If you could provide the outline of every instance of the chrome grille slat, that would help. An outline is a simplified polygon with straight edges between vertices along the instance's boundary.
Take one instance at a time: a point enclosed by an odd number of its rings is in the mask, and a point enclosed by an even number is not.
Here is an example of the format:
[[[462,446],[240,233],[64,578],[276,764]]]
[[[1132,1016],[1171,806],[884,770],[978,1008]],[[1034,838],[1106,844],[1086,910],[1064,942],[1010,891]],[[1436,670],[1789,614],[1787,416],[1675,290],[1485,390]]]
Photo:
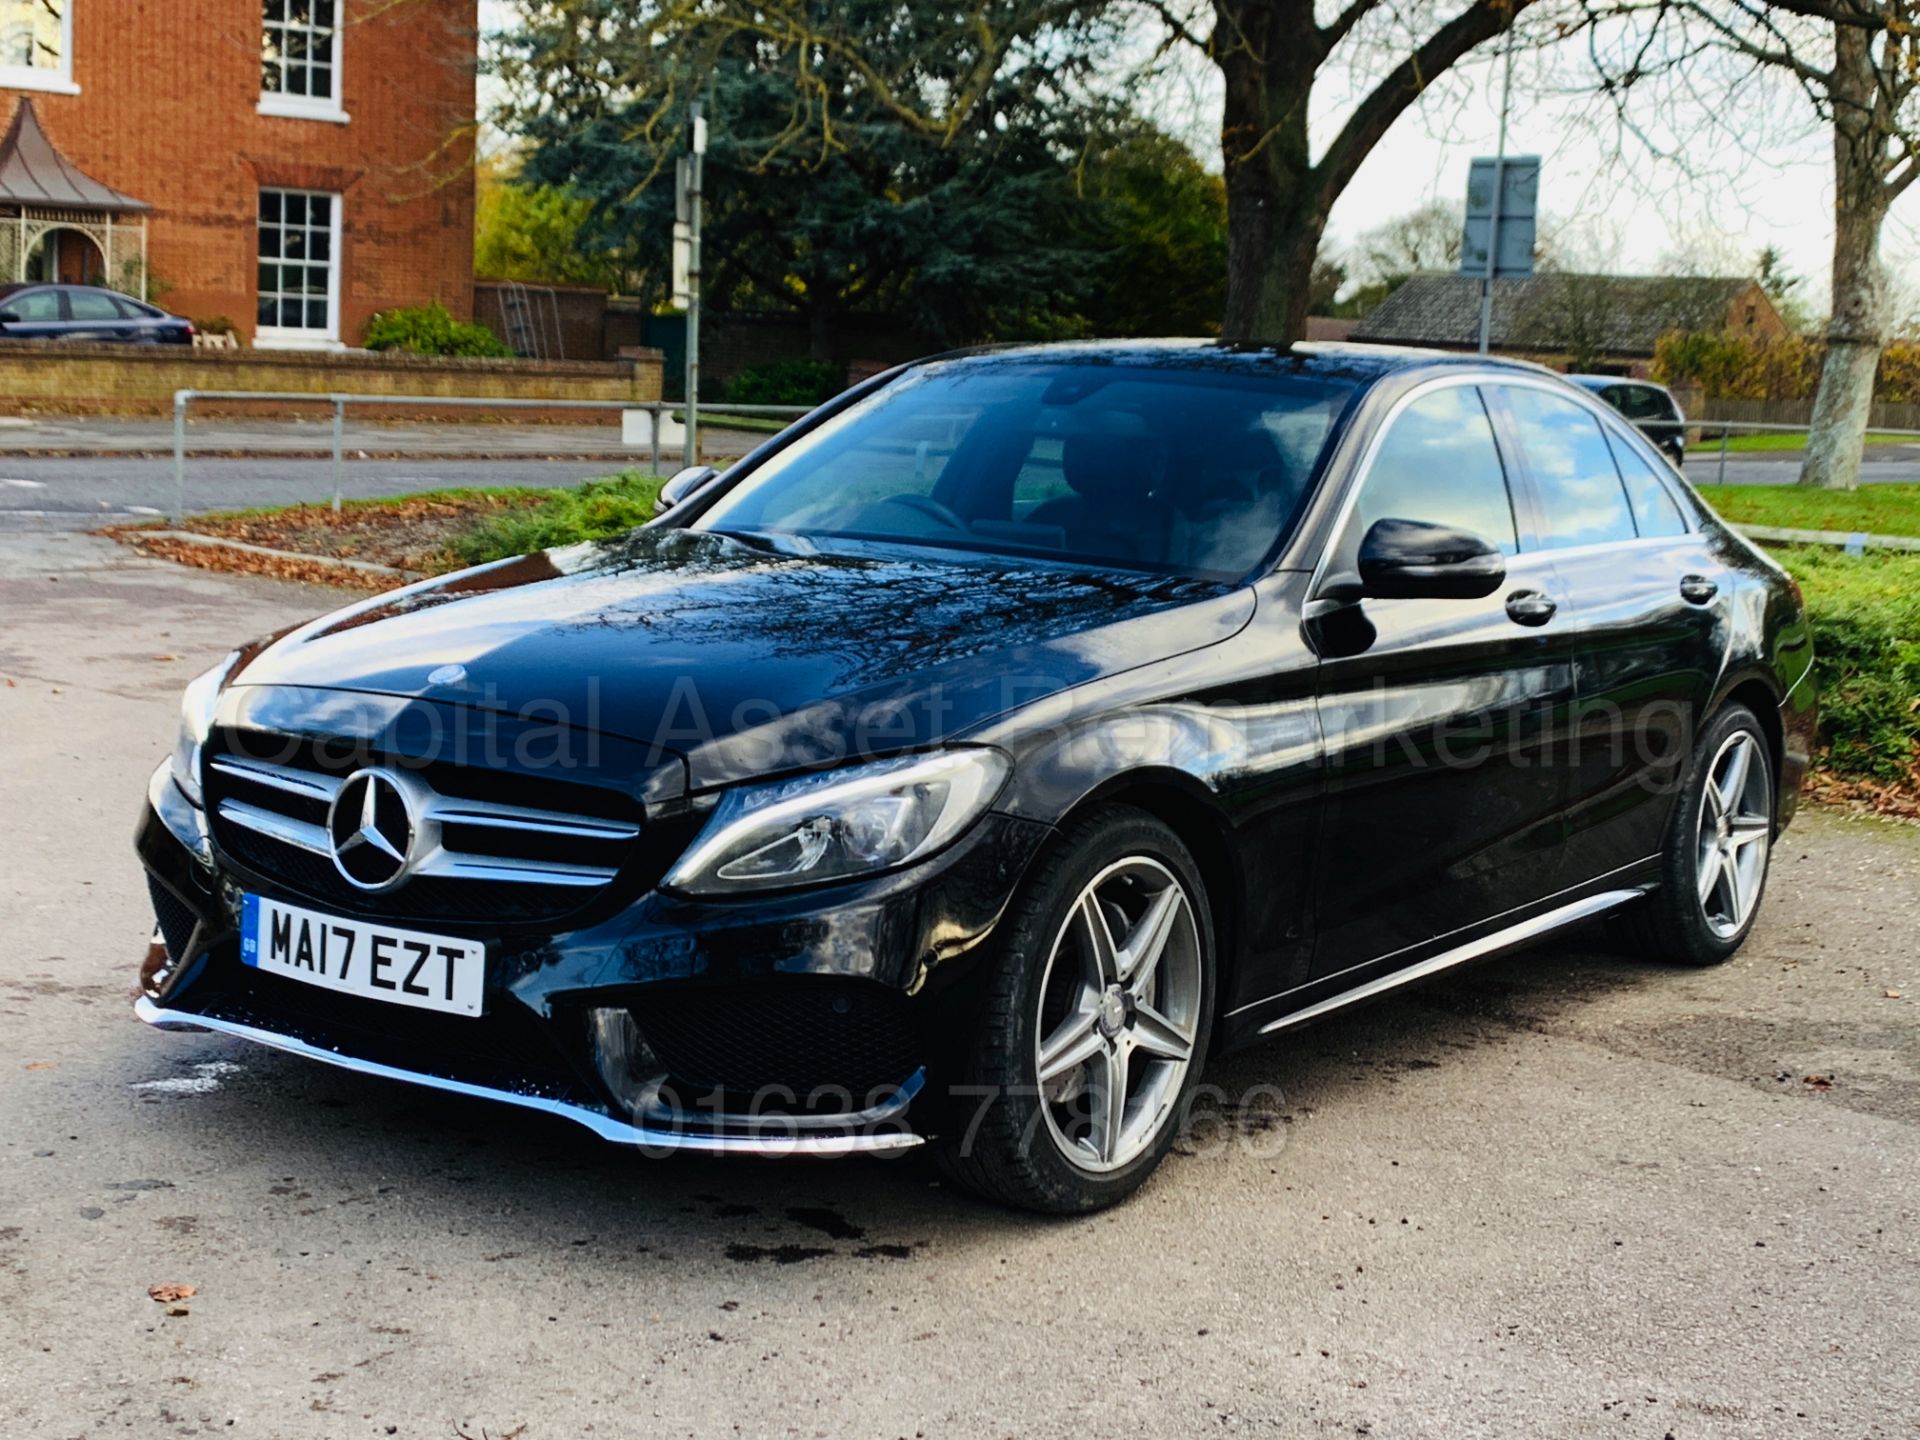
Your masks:
[[[598,886],[609,882],[617,873],[615,869],[563,864],[558,862],[467,854],[443,849],[427,856],[413,873],[424,876],[445,876],[458,879],[578,886]]]
[[[243,760],[228,756],[219,756],[210,762],[211,768],[221,773],[315,800],[331,802],[344,783],[345,778],[252,759]]]
[[[390,765],[371,764],[401,789],[414,824],[411,866],[390,893],[404,908],[410,883],[420,881],[422,902],[467,909],[446,887],[490,883],[503,886],[502,903],[560,905],[570,909],[586,891],[601,889],[617,879],[643,829],[635,806],[633,821],[624,819],[577,783],[556,782],[551,789],[529,787],[529,778],[502,773],[494,783],[482,768]],[[223,749],[207,757],[206,777],[215,818],[232,828],[236,846],[242,831],[325,862],[321,872],[308,869],[312,861],[268,848],[246,860],[321,898],[352,896],[362,880],[336,874],[341,864],[325,817],[356,775],[366,768],[335,770],[289,741],[294,763],[259,760]],[[492,782],[515,801],[579,793],[586,813],[481,797]],[[447,794],[430,783],[445,768],[445,784],[461,793]],[[546,890],[548,900],[534,903],[527,895]],[[476,892],[471,903],[484,909],[486,901]]]
[[[224,819],[253,830],[270,838],[317,855],[331,856],[331,847],[325,828],[276,813],[242,801],[224,799],[219,802],[218,813]]]
[[[441,822],[544,833],[584,839],[631,840],[640,834],[638,825],[481,801],[440,799],[428,808],[428,817]]]

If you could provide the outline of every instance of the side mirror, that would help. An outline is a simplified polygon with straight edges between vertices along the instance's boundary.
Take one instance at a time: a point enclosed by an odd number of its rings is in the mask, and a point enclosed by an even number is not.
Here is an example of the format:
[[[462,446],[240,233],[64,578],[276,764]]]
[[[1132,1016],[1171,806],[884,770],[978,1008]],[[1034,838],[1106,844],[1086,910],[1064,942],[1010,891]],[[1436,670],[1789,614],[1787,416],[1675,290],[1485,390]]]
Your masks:
[[[713,466],[696,465],[683,468],[664,482],[653,506],[653,512],[656,517],[665,513],[719,474]]]
[[[1373,524],[1362,540],[1357,562],[1365,596],[1384,598],[1472,599],[1487,596],[1500,587],[1506,576],[1505,561],[1498,548],[1479,535],[1448,526],[1388,517]]]
[[[0,310],[0,323],[15,323],[19,321],[21,317],[17,311],[11,310]]]

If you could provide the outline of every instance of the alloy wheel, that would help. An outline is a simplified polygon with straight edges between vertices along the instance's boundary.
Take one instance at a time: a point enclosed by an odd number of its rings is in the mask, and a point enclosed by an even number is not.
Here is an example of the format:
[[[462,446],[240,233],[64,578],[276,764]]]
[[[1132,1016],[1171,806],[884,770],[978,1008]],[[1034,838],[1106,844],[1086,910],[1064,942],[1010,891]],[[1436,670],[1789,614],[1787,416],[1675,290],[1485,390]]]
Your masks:
[[[1107,867],[1081,890],[1057,936],[1040,984],[1035,1061],[1044,1121],[1061,1154],[1080,1169],[1102,1173],[1120,1168],[1148,1149],[1170,1121],[1192,1063],[1203,996],[1202,939],[1186,889],[1166,866],[1147,856],[1131,856]]]
[[[1768,764],[1757,735],[1739,729],[1724,742],[1709,765],[1698,817],[1696,868],[1699,901],[1705,921],[1718,939],[1728,939],[1744,930],[1758,903],[1766,871],[1772,827],[1772,794]]]

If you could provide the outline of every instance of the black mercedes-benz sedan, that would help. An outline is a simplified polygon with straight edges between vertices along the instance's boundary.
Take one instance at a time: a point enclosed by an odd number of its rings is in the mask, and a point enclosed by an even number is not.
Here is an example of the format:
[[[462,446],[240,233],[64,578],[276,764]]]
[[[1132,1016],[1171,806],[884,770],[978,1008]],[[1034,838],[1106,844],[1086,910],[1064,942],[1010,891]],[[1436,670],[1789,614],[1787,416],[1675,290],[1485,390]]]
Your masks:
[[[176,750],[153,776],[138,839],[158,919],[137,1011],[154,1026],[208,1028],[357,1070],[556,1113],[633,1147],[769,1154],[878,1153],[927,1143],[949,1175],[987,1195],[1045,1212],[1089,1211],[1138,1188],[1176,1138],[1209,1055],[1600,915],[1651,957],[1692,965],[1726,960],[1755,924],[1773,843],[1793,812],[1814,729],[1810,638],[1798,589],[1777,564],[1718,520],[1633,427],[1591,395],[1529,365],[1356,347],[1239,348],[1160,342],[952,355],[904,367],[836,399],[724,472],[677,476],[660,519],[619,539],[507,560],[376,597],[238,651],[187,689]]]

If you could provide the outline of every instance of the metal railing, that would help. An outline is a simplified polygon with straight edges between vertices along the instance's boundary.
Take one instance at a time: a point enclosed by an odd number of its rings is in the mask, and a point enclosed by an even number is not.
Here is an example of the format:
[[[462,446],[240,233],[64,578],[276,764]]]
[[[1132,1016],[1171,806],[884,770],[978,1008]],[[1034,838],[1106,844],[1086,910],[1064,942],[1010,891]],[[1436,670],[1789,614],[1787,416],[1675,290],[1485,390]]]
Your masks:
[[[1676,430],[1701,432],[1703,441],[1716,434],[1719,441],[1715,483],[1724,483],[1730,441],[1734,433],[1786,433],[1809,434],[1809,425],[1788,423],[1724,421],[1700,418],[1690,418],[1682,422],[1651,420],[1637,420],[1632,422],[1646,434],[1655,438],[1670,435]],[[1865,433],[1869,436],[1893,436],[1911,439],[1920,444],[1920,430],[1869,426]],[[1696,447],[1689,447],[1689,455],[1696,453]]]
[[[188,410],[194,401],[272,402],[284,405],[329,405],[331,412],[332,509],[337,512],[342,508],[345,463],[345,412],[349,406],[518,411],[647,412],[651,418],[650,464],[654,474],[661,473],[663,421],[686,408],[684,402],[508,398],[460,396],[397,396],[343,393],[180,389],[173,394],[173,441],[175,492],[172,521],[180,524],[184,514],[188,444]],[[724,430],[727,415],[791,419],[810,413],[812,406],[728,404],[719,406],[703,405],[702,412]],[[688,429],[682,464],[698,464],[693,430]]]

